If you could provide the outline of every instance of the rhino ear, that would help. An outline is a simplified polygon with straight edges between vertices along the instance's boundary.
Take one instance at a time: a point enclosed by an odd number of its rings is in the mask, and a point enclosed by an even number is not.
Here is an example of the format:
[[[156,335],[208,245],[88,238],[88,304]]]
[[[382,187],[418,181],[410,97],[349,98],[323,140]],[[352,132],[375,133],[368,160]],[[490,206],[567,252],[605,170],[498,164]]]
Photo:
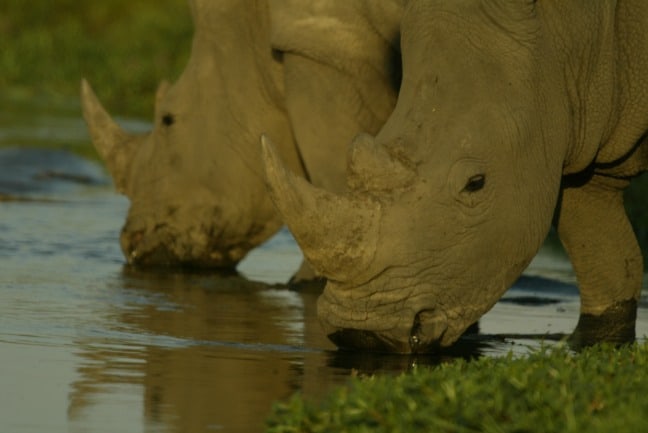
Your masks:
[[[127,185],[127,176],[136,143],[141,136],[127,133],[114,121],[101,104],[87,81],[83,79],[81,83],[81,98],[83,113],[94,146],[100,156],[104,161],[113,178],[116,187],[119,192],[124,193]]]

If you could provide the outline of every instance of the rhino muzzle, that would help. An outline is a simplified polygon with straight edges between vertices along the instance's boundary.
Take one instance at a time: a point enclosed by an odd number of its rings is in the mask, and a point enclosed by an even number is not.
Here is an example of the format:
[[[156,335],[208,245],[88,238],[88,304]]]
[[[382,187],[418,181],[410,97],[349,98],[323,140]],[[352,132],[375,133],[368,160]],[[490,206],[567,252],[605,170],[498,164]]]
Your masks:
[[[356,350],[374,352],[405,353],[429,353],[438,352],[442,347],[443,334],[448,327],[436,321],[433,326],[440,333],[431,339],[427,336],[423,326],[419,318],[420,313],[416,315],[408,337],[406,333],[400,338],[389,333],[384,333],[362,329],[342,328],[329,334],[328,337],[335,345],[344,350]]]
[[[321,321],[329,339],[342,350],[354,350],[374,352],[405,353],[432,353],[437,352],[443,347],[453,343],[455,339],[448,339],[449,322],[445,313],[438,309],[423,309],[413,315],[410,309],[409,312],[394,312],[388,316],[394,318],[410,317],[410,319],[398,320],[385,326],[389,319],[381,320],[385,316],[381,313],[365,312],[366,320],[346,320],[340,316],[341,310],[340,306],[326,305],[326,301],[320,299],[318,306]]]
[[[155,232],[147,232],[143,230],[131,231],[123,230],[121,237],[121,247],[129,265],[150,267],[165,266],[172,266],[192,268],[234,269],[239,262],[251,247],[246,248],[239,245],[226,247],[222,245],[218,248],[212,246],[212,242],[198,243],[192,243],[177,236],[166,230],[159,230]]]

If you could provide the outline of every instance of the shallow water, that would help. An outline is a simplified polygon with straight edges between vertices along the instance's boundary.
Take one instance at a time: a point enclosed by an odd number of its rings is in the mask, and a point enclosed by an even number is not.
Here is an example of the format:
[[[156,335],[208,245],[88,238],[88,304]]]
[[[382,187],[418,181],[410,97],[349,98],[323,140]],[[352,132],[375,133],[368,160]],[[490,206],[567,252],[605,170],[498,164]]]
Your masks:
[[[146,272],[125,268],[117,237],[129,203],[114,193],[99,166],[64,152],[0,149],[0,195],[15,200],[0,202],[0,432],[217,432],[259,432],[272,403],[297,391],[316,399],[334,385],[343,384],[352,373],[398,372],[417,364],[433,364],[460,356],[496,356],[513,351],[521,353],[539,344],[538,336],[571,332],[578,318],[578,299],[570,266],[561,254],[546,247],[521,279],[481,322],[482,336],[464,341],[460,347],[442,357],[379,356],[337,352],[321,332],[315,316],[316,292],[295,293],[282,286],[302,259],[289,233],[284,230],[242,262],[238,276],[220,276],[212,273]],[[0,117],[0,144],[48,144],[49,139],[59,142],[86,140],[79,112],[66,105],[65,110],[49,106],[47,120],[33,124],[18,115]],[[639,314],[638,335],[648,335],[648,304],[644,296]],[[22,143],[11,143],[18,132]]]

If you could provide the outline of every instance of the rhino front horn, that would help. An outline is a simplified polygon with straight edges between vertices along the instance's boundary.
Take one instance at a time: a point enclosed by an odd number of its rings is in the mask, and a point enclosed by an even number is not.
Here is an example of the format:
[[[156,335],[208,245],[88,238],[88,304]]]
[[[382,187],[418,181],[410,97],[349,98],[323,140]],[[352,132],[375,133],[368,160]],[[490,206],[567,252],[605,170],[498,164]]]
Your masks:
[[[261,144],[267,184],[274,204],[295,238],[307,260],[316,271],[330,280],[347,281],[353,276],[355,280],[368,268],[373,260],[379,235],[379,227],[381,215],[381,204],[369,197],[353,197],[337,195],[313,186],[304,179],[293,174],[284,167],[274,146],[266,136],[262,136]]]
[[[125,186],[125,178],[131,158],[131,153],[135,136],[124,131],[111,117],[99,101],[88,82],[84,78],[81,83],[81,99],[84,118],[87,124],[94,147],[105,162],[115,182],[117,189],[122,193]]]

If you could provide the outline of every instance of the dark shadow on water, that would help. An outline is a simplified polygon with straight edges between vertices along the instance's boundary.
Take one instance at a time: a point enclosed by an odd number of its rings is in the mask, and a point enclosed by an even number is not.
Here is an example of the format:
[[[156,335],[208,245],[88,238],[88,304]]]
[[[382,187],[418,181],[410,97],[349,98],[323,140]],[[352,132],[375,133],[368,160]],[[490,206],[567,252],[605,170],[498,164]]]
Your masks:
[[[578,296],[578,289],[576,285],[563,282],[550,278],[540,276],[528,275],[522,275],[514,284],[508,293],[528,292],[541,293],[541,297],[554,295],[571,296]]]
[[[197,286],[227,291],[232,290],[240,290],[242,294],[246,291],[252,290],[275,289],[287,289],[285,285],[277,284],[271,284],[247,279],[234,269],[207,269],[192,267],[180,267],[152,266],[142,267],[125,264],[122,268],[122,275],[126,287],[133,286],[154,290],[161,289],[170,285],[184,284],[187,289]]]
[[[485,356],[491,356],[495,353],[504,354],[512,350],[523,341],[539,345],[545,342],[559,342],[567,340],[569,334],[562,333],[546,334],[473,334],[464,336],[452,346],[442,349],[436,353],[416,354],[399,354],[358,352],[346,350],[328,352],[327,365],[333,368],[339,368],[351,370],[360,374],[369,375],[388,372],[397,373],[408,371],[415,367],[424,366],[431,367],[461,359],[468,361]]]
[[[461,340],[451,347],[439,353],[433,354],[396,354],[339,350],[328,353],[327,365],[333,368],[341,368],[355,371],[361,374],[369,375],[387,372],[398,373],[409,370],[416,366],[433,366],[459,359],[469,360],[481,357],[486,349],[492,349],[492,345],[487,341],[472,338]]]
[[[499,302],[504,303],[516,304],[516,305],[533,307],[534,306],[543,306],[555,304],[559,304],[562,300],[554,298],[549,298],[537,296],[515,296],[515,297],[502,298]]]

